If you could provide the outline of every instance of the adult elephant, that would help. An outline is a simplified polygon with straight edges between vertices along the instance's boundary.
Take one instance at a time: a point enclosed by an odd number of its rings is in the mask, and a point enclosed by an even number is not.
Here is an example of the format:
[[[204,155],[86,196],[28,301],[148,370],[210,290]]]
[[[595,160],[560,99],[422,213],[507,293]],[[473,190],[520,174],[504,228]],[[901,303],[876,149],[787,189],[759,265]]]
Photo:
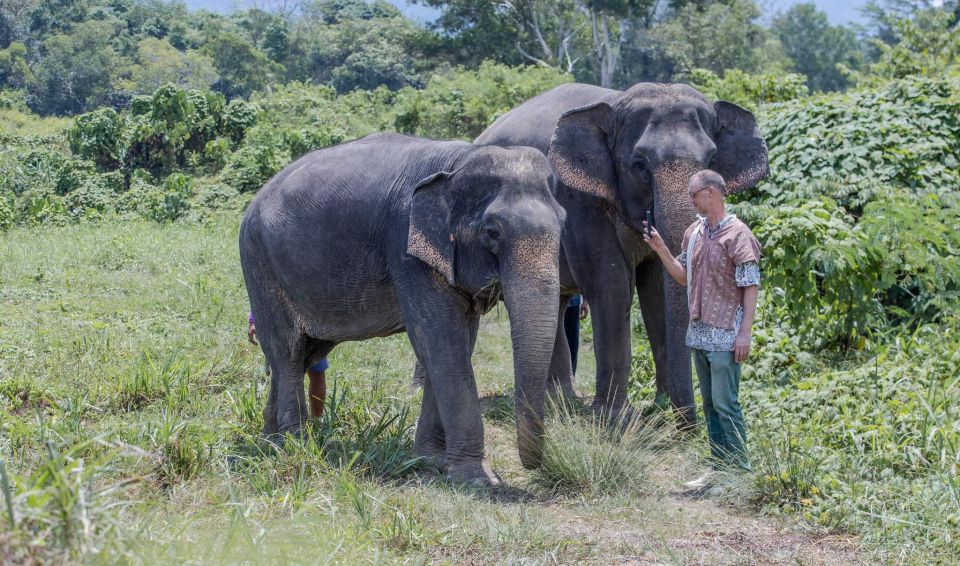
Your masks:
[[[239,240],[241,263],[260,342],[272,371],[271,390],[264,413],[266,434],[298,431],[307,419],[303,382],[304,370],[342,342],[389,335],[406,330],[419,362],[426,368],[426,380],[415,442],[420,455],[434,459],[456,478],[476,483],[499,482],[484,460],[484,436],[471,359],[480,317],[502,296],[510,319],[514,356],[518,442],[521,460],[527,468],[539,465],[542,454],[542,424],[545,390],[557,320],[559,239],[565,214],[552,195],[553,176],[546,158],[533,148],[482,147],[463,142],[440,142],[385,133],[304,155],[270,180],[252,201],[242,221]]]
[[[639,235],[646,212],[651,210],[661,235],[673,253],[679,254],[684,231],[696,217],[687,193],[687,182],[695,171],[710,167],[723,175],[731,193],[750,187],[769,173],[766,145],[750,112],[723,100],[712,104],[700,93],[687,85],[640,83],[623,92],[582,84],[565,84],[530,100],[500,118],[475,140],[475,144],[530,145],[547,155],[557,177],[556,198],[567,211],[567,223],[562,235],[561,290],[564,297],[579,290],[590,302],[597,364],[595,410],[616,415],[632,411],[625,397],[631,360],[630,307],[635,286],[655,360],[657,393],[668,393],[682,424],[696,421],[688,348],[684,345],[688,316],[685,289],[674,282]],[[568,349],[562,328],[559,324],[550,378],[568,396],[574,395]]]

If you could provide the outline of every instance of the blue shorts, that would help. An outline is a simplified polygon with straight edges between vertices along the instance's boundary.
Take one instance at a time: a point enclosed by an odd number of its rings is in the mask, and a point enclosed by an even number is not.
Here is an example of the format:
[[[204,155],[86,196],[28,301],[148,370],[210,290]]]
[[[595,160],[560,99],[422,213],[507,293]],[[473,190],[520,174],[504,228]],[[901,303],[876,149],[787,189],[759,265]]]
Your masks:
[[[326,356],[319,361],[308,368],[308,371],[319,372],[324,371],[329,368],[329,364]]]

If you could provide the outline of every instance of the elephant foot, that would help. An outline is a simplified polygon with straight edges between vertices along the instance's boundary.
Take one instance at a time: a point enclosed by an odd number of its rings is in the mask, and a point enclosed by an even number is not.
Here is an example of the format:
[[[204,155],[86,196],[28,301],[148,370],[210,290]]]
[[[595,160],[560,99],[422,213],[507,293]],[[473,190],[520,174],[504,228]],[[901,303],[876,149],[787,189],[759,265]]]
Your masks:
[[[447,471],[450,478],[457,482],[460,482],[472,487],[496,487],[502,485],[502,480],[492,469],[487,461],[483,460],[479,462],[474,462],[451,464]]]
[[[417,454],[422,460],[423,465],[425,469],[438,473],[444,473],[446,470],[446,461],[445,448],[441,446],[437,446],[429,443],[423,443],[417,447]]]
[[[263,411],[264,425],[262,430],[263,436],[268,437],[279,433],[279,426],[276,415],[276,409],[272,410],[269,406]]]

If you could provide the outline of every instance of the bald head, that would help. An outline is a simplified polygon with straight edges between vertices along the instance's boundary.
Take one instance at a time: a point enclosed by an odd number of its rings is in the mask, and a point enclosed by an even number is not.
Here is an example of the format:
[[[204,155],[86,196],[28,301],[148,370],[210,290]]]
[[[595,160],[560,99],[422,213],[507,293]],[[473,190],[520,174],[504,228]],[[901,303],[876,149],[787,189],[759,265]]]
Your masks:
[[[721,194],[726,195],[726,184],[723,178],[720,174],[713,170],[705,169],[694,174],[691,178],[688,185],[688,190],[692,193],[711,187],[716,188]]]

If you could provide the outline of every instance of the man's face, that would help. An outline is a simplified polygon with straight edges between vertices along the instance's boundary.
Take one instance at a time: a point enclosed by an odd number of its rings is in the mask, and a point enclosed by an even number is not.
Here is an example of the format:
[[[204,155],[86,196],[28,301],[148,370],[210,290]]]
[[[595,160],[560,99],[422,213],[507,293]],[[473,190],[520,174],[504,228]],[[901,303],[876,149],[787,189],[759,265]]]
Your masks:
[[[688,188],[688,194],[691,202],[696,210],[701,214],[706,214],[709,208],[710,198],[717,189],[711,186],[700,187],[692,186]]]

